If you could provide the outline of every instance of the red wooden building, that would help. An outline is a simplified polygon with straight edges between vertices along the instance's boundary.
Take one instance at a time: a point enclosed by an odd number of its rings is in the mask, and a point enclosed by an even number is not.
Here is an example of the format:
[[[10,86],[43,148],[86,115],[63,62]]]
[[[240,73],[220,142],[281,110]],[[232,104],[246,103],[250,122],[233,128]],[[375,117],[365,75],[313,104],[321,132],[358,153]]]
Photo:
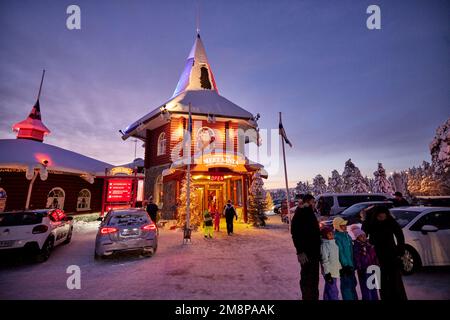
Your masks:
[[[171,98],[163,104],[130,125],[123,132],[123,140],[133,136],[145,142],[145,197],[152,196],[162,209],[163,218],[172,219],[176,217],[177,200],[180,194],[181,182],[186,173],[188,149],[190,150],[192,164],[191,169],[196,193],[201,200],[201,210],[208,208],[212,201],[220,209],[227,200],[231,199],[244,219],[247,220],[247,200],[249,184],[254,173],[263,168],[259,164],[250,162],[245,156],[245,144],[252,140],[257,128],[255,117],[247,111],[220,95],[199,33],[195,41],[175,90]],[[186,148],[189,105],[193,121],[192,137],[190,141],[190,148]]]

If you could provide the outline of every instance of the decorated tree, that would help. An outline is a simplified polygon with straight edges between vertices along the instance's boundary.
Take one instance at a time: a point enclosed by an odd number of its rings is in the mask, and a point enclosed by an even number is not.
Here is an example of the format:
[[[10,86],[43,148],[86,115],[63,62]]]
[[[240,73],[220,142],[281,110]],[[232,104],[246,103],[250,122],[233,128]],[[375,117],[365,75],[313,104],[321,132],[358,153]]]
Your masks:
[[[248,200],[248,222],[255,226],[265,225],[265,217],[264,213],[267,207],[266,200],[266,196],[264,188],[263,189],[264,183],[259,172],[256,172],[253,177],[250,189]]]
[[[393,192],[393,189],[391,184],[387,179],[385,170],[383,167],[382,163],[378,163],[378,169],[373,173],[375,178],[373,182],[373,190],[371,191],[378,193],[389,193],[389,194]]]
[[[368,192],[368,187],[358,167],[356,167],[350,159],[346,161],[344,170],[342,174],[343,184],[343,192],[362,193]]]
[[[190,227],[195,229],[199,227],[203,222],[203,218],[202,214],[199,209],[199,200],[196,194],[192,178],[192,174],[190,177],[190,222]],[[186,222],[187,204],[187,180],[186,175],[182,181],[181,186],[181,190],[179,199],[180,203],[178,208],[177,227],[184,227]]]
[[[327,186],[325,180],[322,175],[318,174],[313,180],[313,185],[312,190],[315,195],[319,195],[325,193],[327,189]]]
[[[341,193],[343,188],[343,181],[338,171],[337,170],[333,170],[332,172],[332,176],[328,178],[328,191],[332,193]]]
[[[270,192],[266,192],[266,199],[265,197],[266,205],[266,211],[272,211],[273,209],[274,204]]]

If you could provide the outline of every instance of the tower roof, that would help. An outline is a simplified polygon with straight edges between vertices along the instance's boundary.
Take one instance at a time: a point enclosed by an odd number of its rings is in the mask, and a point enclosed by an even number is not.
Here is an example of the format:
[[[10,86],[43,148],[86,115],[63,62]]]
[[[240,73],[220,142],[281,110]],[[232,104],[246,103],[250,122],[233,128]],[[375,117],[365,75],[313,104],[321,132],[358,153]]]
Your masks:
[[[213,73],[209,64],[204,46],[200,36],[197,32],[197,36],[193,46],[186,60],[185,67],[181,75],[175,90],[172,96],[172,98],[187,90],[213,90],[218,91]]]

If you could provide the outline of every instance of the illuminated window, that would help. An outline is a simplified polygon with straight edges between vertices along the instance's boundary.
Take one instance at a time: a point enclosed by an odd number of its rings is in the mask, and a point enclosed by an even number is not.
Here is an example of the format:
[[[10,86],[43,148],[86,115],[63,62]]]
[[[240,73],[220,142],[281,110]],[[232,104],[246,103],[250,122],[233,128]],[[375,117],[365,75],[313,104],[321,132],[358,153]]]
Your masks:
[[[7,197],[7,193],[6,192],[3,188],[0,188],[0,212],[6,211],[5,210]]]
[[[159,207],[162,203],[163,197],[163,182],[162,175],[159,175],[156,179],[154,187],[154,203],[158,205]]]
[[[166,154],[166,142],[165,133],[163,132],[159,135],[158,139],[157,150],[157,156],[163,155]]]
[[[90,210],[91,192],[87,189],[83,189],[79,192],[77,200],[77,211],[85,211]]]
[[[53,188],[49,193],[47,199],[46,208],[61,209],[63,209],[64,205],[65,195],[64,189],[58,187],[57,188]]]

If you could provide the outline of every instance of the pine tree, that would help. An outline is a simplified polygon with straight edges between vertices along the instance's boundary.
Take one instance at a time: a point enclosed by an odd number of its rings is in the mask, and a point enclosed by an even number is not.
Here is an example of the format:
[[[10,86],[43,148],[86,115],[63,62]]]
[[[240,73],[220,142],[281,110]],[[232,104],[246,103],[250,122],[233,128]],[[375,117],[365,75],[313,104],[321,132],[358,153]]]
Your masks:
[[[339,193],[343,192],[343,181],[338,171],[337,170],[333,170],[331,174],[332,174],[332,176],[328,178],[328,191],[331,193]]]
[[[387,193],[391,194],[393,191],[391,183],[390,183],[386,177],[386,173],[384,168],[383,167],[382,163],[378,163],[378,169],[373,173],[375,178],[374,181],[373,190],[371,191],[378,193]]]
[[[327,189],[327,186],[325,180],[322,175],[318,174],[313,180],[313,186],[312,190],[314,194],[315,195],[319,195],[325,193]]]
[[[430,144],[430,151],[432,159],[432,164],[434,171],[433,177],[438,183],[438,190],[436,191],[436,195],[450,195],[450,118],[443,124],[437,128],[435,137]]]
[[[342,174],[343,184],[343,192],[362,193],[368,192],[368,187],[358,167],[356,167],[350,159],[346,161],[344,170]]]
[[[389,180],[393,188],[393,192],[401,192],[404,196],[409,197],[410,197],[410,192],[408,189],[408,176],[407,172],[403,171],[401,172],[394,172],[392,176],[389,177]]]
[[[202,224],[203,218],[202,214],[199,209],[199,200],[196,194],[195,189],[193,184],[192,175],[190,177],[190,227],[194,229],[198,228]],[[184,227],[186,222],[187,200],[187,180],[186,176],[182,179],[179,201],[180,199],[180,204],[178,208],[177,227]]]
[[[265,197],[266,205],[266,211],[272,211],[273,209],[274,204],[273,203],[272,197],[270,193],[271,192],[266,192],[266,199]]]
[[[254,226],[265,225],[265,220],[264,222],[265,217],[264,213],[267,205],[265,200],[266,196],[263,187],[264,183],[261,177],[259,172],[256,172],[253,177],[253,179],[250,188],[250,193],[248,199],[248,222]]]

